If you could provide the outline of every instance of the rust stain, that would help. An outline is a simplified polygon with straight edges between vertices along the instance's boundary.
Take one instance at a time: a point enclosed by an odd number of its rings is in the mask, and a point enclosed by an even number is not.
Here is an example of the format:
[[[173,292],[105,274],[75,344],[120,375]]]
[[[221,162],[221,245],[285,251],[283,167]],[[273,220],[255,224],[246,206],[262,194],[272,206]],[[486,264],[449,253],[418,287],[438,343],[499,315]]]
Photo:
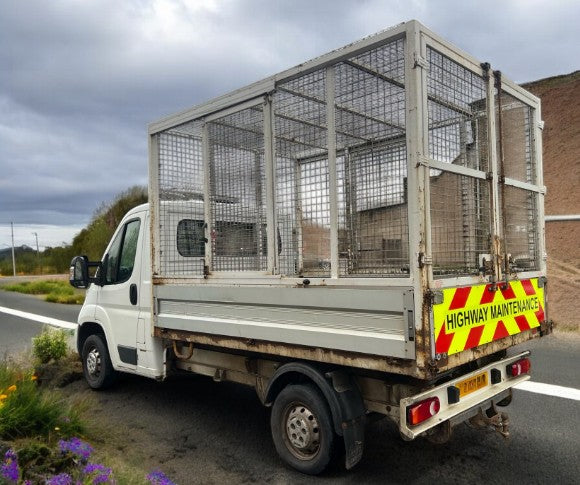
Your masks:
[[[307,360],[369,370],[407,375],[420,379],[427,379],[431,377],[416,366],[414,361],[342,351],[308,347],[250,339],[211,335],[156,327],[153,334],[160,338],[216,347],[245,351],[269,356],[274,358]]]

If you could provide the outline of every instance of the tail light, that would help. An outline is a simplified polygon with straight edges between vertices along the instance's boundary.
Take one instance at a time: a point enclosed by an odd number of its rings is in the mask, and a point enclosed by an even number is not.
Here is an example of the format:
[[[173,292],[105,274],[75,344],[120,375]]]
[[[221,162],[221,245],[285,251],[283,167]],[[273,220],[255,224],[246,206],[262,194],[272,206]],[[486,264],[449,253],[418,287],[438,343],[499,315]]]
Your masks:
[[[508,365],[506,368],[507,375],[510,377],[515,377],[519,376],[523,374],[528,374],[531,369],[531,361],[527,358],[525,358]]]
[[[416,425],[430,418],[438,413],[440,409],[440,402],[438,397],[433,397],[424,400],[411,406],[407,407],[407,423],[410,425]]]

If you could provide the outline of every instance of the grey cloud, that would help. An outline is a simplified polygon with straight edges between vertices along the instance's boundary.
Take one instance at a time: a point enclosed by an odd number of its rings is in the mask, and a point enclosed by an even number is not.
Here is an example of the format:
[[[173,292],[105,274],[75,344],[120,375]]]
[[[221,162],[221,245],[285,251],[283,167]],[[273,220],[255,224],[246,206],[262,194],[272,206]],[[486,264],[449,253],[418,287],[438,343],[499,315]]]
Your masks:
[[[265,0],[191,1],[135,0],[35,1],[4,0],[0,14],[0,223],[15,216],[30,222],[56,221],[63,224],[87,222],[97,205],[130,186],[147,182],[147,154],[146,125],[161,117],[189,107],[411,18],[416,18],[442,36],[482,60],[489,61],[516,81],[526,81],[577,70],[577,20],[580,16],[580,3],[569,1],[451,1],[312,0],[278,1]]]

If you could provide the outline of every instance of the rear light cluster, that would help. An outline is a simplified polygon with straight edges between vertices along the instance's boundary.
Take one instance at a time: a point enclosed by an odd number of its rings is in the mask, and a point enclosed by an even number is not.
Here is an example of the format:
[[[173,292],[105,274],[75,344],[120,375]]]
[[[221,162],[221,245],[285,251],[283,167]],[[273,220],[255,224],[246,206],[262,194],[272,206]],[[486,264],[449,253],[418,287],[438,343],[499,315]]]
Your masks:
[[[432,417],[438,413],[440,409],[440,402],[438,397],[432,397],[419,402],[411,406],[407,407],[407,423],[410,425],[416,425]]]
[[[519,376],[523,374],[528,374],[531,369],[531,361],[527,358],[525,358],[520,360],[506,366],[506,372],[509,377],[515,377]]]
[[[415,426],[433,417],[440,411],[441,405],[438,397],[431,397],[407,407],[406,411],[407,415],[407,425]],[[524,374],[528,374],[531,369],[531,362],[529,358],[523,358],[506,366],[507,378],[517,377]],[[447,388],[448,394],[448,404],[454,404],[460,401],[460,389],[454,385]],[[502,379],[500,369],[491,369],[491,384],[498,384]]]

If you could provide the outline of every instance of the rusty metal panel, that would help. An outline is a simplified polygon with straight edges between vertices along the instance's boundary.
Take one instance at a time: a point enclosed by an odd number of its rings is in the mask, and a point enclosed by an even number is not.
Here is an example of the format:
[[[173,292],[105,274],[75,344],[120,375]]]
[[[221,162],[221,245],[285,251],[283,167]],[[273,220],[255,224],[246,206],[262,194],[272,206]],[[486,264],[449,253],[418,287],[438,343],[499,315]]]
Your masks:
[[[350,351],[337,350],[305,346],[243,338],[203,334],[186,331],[168,329],[158,327],[154,328],[154,336],[161,338],[189,342],[214,348],[224,348],[266,355],[276,359],[285,360],[306,360],[355,368],[410,376],[422,379],[430,379],[436,375],[428,369],[418,368],[413,360],[390,358]]]

